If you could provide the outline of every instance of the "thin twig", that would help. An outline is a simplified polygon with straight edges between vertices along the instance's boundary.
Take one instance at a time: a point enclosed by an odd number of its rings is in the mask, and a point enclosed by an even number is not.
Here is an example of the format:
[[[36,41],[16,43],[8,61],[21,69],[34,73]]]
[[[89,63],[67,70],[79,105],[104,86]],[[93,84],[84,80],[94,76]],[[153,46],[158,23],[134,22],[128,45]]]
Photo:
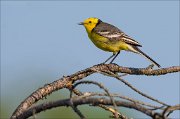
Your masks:
[[[145,106],[153,108],[154,109],[149,109],[151,110],[155,110],[159,109],[163,110],[163,107],[165,106],[157,106],[146,103],[138,100],[136,100],[127,96],[123,96],[118,94],[111,94],[112,97],[116,97],[130,101],[134,103],[139,103],[137,104],[145,105]],[[89,96],[88,94],[88,97],[93,96],[107,96],[107,94],[94,92],[88,92]],[[74,88],[71,92],[73,92],[77,95],[80,96],[81,95],[85,95],[85,94]]]
[[[72,99],[71,97],[70,99],[70,105],[76,114],[82,119],[87,119],[85,117],[80,111],[77,107],[78,106],[74,106]]]
[[[126,73],[119,75],[119,77],[123,77],[129,75]]]
[[[83,84],[92,84],[96,85],[105,91],[109,97],[112,102],[113,105],[116,111],[117,111],[117,107],[115,103],[113,98],[109,92],[107,88],[106,88],[101,84],[95,81],[91,81],[85,80],[87,81],[80,81],[75,84],[74,84],[72,89],[76,88],[78,85]],[[115,117],[118,118],[118,114],[116,112]]]
[[[97,96],[97,94],[88,92],[83,93],[78,90],[74,88],[74,89],[71,90],[71,93],[74,92],[76,95],[80,96],[80,95],[86,95],[86,97],[95,96],[96,95]],[[127,116],[120,114],[118,111],[114,110],[113,108],[109,108],[109,110],[108,109],[105,110],[112,112],[114,116],[117,113],[118,117],[122,118],[122,119],[127,119],[125,118]],[[101,105],[101,104],[93,105],[93,106],[99,106],[99,107],[103,108],[104,106]],[[107,94],[104,94],[104,95],[109,97]],[[71,94],[71,96],[73,95]],[[112,112],[112,110],[114,111]],[[113,97],[113,96],[112,97]],[[124,117],[124,118],[123,118]]]
[[[117,75],[112,72],[108,71],[107,72],[103,72],[103,73],[107,73],[119,80],[129,87],[136,92],[145,97],[156,102],[166,106],[170,106],[169,105],[158,100],[153,98],[153,97],[150,96],[144,93],[136,88],[126,81],[121,78]]]
[[[153,110],[160,109],[164,108],[161,106],[157,106],[146,103],[138,100],[136,100],[132,98],[125,96],[124,96],[117,94],[111,94],[112,97],[116,97],[126,100],[130,101],[134,103],[140,104],[141,105],[145,105],[145,106],[153,108]],[[98,96],[96,95],[101,96],[108,96],[106,94],[98,93],[92,93],[91,91],[91,95],[88,96]]]
[[[98,104],[98,106],[108,111],[112,112],[113,116],[111,117],[115,118],[113,117],[117,118],[116,117],[115,115],[118,114],[118,118],[123,119],[128,119],[128,117],[127,117],[121,113],[121,114],[114,109],[110,107],[100,104]],[[95,106],[96,106],[96,105],[95,104]]]

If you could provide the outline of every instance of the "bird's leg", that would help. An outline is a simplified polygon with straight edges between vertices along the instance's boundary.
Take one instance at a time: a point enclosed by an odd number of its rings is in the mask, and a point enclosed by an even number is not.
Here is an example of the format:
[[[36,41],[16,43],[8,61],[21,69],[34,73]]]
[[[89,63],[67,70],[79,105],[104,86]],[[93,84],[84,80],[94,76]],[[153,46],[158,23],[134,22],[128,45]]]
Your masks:
[[[114,56],[117,54],[113,53],[113,55],[112,55],[106,60],[104,60],[106,61],[102,63],[104,64],[108,61]]]
[[[111,61],[110,64],[114,61],[117,56],[119,55],[120,51],[118,51],[118,52]]]

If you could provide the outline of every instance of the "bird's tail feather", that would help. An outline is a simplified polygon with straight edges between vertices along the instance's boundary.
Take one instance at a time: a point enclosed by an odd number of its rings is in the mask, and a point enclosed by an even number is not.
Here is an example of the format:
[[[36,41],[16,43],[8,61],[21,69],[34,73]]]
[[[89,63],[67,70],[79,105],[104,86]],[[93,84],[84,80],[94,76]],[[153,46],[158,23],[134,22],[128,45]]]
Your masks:
[[[150,57],[139,49],[137,46],[132,46],[133,49],[132,50],[130,49],[132,51],[136,53],[140,54],[146,58],[150,61],[155,65],[159,67],[162,67]]]

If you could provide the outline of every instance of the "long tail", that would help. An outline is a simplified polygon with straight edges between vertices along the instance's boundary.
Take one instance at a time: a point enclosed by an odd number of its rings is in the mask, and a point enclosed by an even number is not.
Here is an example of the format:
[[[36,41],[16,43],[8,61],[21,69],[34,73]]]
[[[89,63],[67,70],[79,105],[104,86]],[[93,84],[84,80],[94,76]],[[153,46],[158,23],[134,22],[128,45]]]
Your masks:
[[[150,57],[139,49],[137,46],[132,46],[131,44],[131,48],[129,50],[133,52],[137,53],[143,56],[153,63],[155,65],[158,67],[162,67]]]

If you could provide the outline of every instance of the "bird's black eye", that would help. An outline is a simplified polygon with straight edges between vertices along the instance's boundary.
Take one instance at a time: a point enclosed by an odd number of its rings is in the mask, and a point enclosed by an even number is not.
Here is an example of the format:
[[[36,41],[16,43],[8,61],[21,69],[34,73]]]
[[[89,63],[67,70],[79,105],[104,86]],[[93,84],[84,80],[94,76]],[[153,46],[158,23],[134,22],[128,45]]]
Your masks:
[[[89,23],[92,23],[90,20]]]

